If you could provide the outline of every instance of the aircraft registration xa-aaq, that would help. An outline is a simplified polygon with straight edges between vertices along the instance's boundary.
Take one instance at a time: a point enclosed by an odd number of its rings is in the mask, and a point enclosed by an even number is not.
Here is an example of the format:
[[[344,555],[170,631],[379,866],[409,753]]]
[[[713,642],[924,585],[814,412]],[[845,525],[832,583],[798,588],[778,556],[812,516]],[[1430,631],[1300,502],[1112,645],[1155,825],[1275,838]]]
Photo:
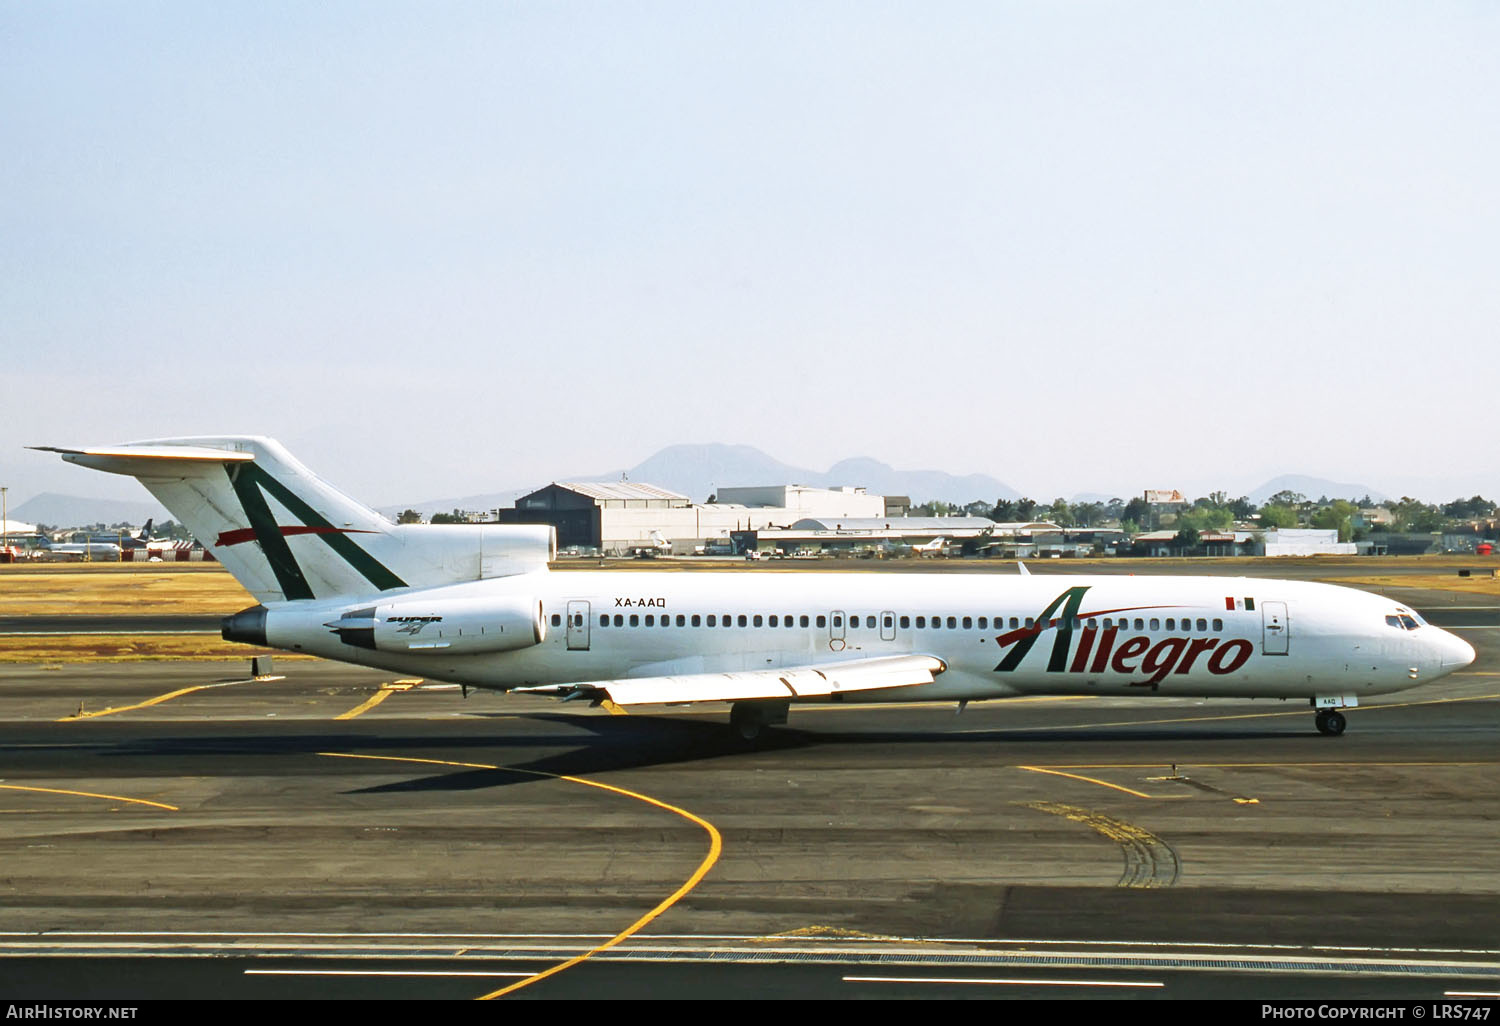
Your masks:
[[[223,638],[483,688],[537,692],[626,706],[710,702],[731,703],[731,724],[746,739],[785,719],[795,701],[971,701],[1027,695],[1139,695],[1306,699],[1323,734],[1340,735],[1347,724],[1340,708],[1439,678],[1473,662],[1474,648],[1391,599],[1322,583],[1222,577],[1185,577],[697,572],[550,572],[556,538],[550,526],[397,525],[321,481],[271,438],[228,436],[166,439],[84,449],[44,447],[83,467],[136,476],[230,571],[260,603],[223,620]]]

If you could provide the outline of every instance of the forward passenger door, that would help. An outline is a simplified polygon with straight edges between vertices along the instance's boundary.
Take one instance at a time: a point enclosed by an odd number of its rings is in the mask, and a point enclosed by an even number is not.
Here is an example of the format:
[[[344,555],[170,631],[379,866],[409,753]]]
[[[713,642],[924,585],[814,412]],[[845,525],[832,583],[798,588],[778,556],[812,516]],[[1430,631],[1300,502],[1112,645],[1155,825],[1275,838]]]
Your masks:
[[[1289,622],[1286,603],[1281,601],[1266,601],[1261,603],[1263,616],[1263,655],[1287,655],[1289,650]]]

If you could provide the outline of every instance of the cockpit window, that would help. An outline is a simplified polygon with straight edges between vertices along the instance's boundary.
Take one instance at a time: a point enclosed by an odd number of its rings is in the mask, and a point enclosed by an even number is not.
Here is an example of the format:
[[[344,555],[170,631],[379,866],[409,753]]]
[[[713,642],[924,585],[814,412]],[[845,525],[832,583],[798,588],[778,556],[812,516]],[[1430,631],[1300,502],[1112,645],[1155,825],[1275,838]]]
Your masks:
[[[1418,618],[1409,613],[1385,615],[1385,621],[1388,626],[1406,630],[1417,630],[1422,624]]]
[[[1402,628],[1402,625],[1398,616],[1394,615],[1387,615],[1384,620],[1389,627]]]
[[[1400,620],[1403,627],[1408,630],[1413,630],[1417,629],[1419,625],[1417,620],[1409,614],[1401,614]]]

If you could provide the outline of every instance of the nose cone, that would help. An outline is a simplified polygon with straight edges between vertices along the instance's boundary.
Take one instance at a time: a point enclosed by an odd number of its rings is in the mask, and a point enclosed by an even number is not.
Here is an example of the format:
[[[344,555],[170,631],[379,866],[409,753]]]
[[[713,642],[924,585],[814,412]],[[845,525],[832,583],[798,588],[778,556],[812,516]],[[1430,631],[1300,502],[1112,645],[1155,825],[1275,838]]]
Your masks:
[[[1439,635],[1441,668],[1445,672],[1452,672],[1463,668],[1473,663],[1476,657],[1475,649],[1466,641],[1447,631],[1442,631]]]

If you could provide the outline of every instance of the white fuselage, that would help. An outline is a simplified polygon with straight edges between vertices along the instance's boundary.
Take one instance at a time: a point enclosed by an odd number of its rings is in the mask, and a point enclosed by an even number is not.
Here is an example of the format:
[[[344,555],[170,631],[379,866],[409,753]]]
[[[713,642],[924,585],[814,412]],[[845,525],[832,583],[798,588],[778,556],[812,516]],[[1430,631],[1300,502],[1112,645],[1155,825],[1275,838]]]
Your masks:
[[[1364,696],[1392,692],[1434,679],[1472,662],[1471,646],[1380,596],[1320,583],[1248,578],[789,572],[541,572],[374,596],[273,604],[265,616],[266,639],[273,646],[445,681],[492,688],[802,666],[901,654],[935,655],[947,666],[932,684],[847,695],[848,700],[974,700],[1032,694],[1166,695],[1220,697]],[[443,612],[520,600],[540,613],[541,640],[510,651],[464,653],[457,625],[472,622]],[[398,602],[404,651],[376,651],[349,643],[329,626],[350,610]]]

